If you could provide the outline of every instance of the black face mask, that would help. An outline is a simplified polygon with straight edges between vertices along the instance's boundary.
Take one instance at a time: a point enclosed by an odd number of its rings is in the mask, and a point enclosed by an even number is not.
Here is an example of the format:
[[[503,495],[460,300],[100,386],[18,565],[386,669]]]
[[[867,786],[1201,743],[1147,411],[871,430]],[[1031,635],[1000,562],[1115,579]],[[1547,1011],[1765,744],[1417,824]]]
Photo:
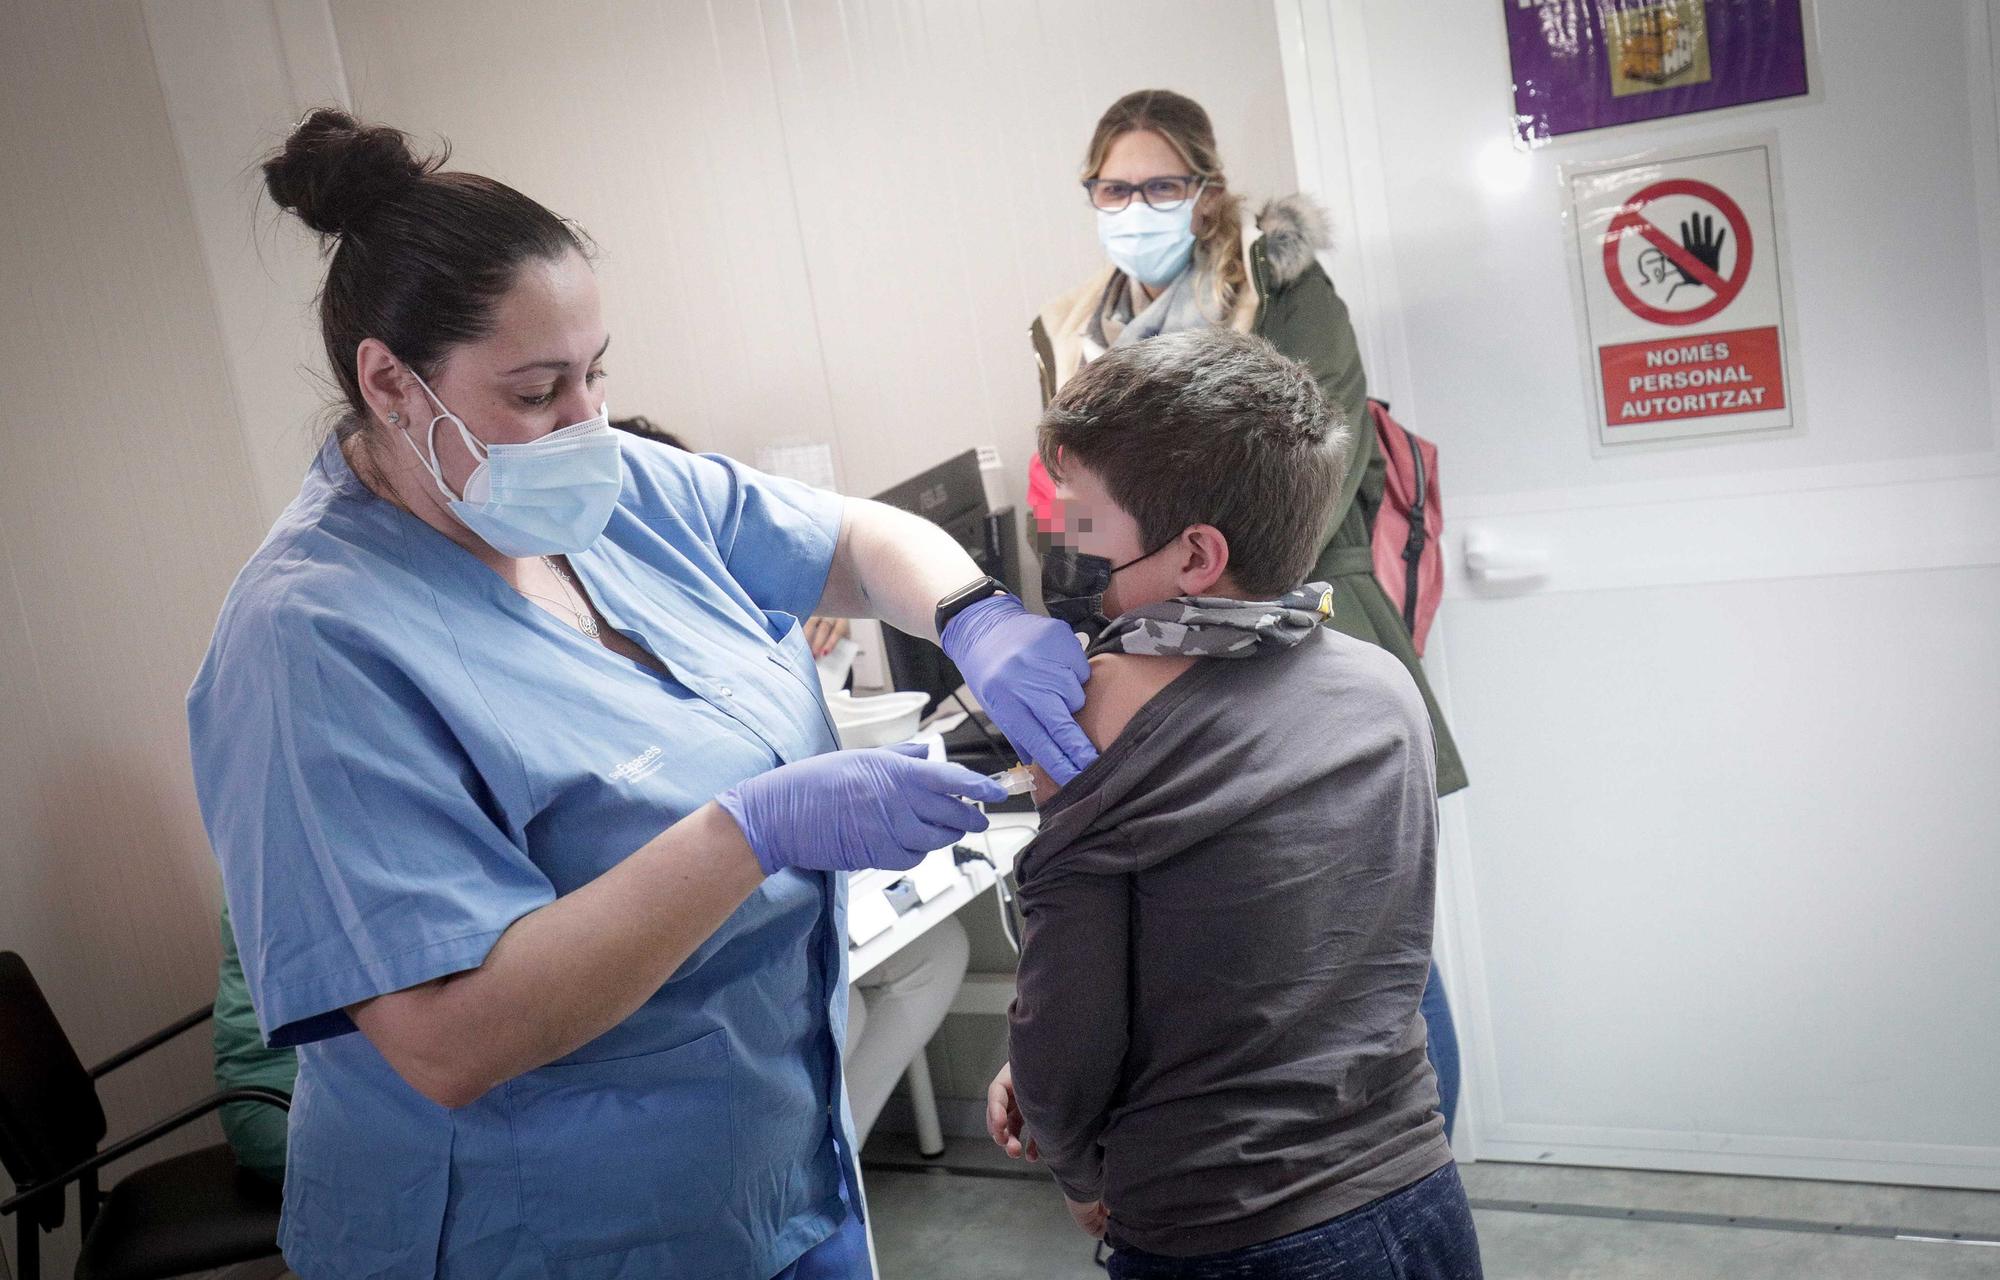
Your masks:
[[[1118,565],[1103,557],[1058,544],[1047,547],[1042,560],[1043,603],[1049,616],[1077,630],[1094,635],[1109,623],[1102,610],[1102,598],[1116,573],[1157,553],[1174,540],[1170,539],[1152,550]]]

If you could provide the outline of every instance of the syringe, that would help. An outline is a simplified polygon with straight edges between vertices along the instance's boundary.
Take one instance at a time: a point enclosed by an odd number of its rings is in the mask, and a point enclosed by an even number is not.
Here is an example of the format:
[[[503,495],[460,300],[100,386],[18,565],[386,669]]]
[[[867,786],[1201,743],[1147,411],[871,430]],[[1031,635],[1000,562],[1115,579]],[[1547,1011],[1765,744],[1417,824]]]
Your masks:
[[[1029,766],[1025,764],[1019,764],[1010,768],[988,775],[988,780],[1001,785],[1010,797],[1032,792],[1035,784],[1034,778]]]

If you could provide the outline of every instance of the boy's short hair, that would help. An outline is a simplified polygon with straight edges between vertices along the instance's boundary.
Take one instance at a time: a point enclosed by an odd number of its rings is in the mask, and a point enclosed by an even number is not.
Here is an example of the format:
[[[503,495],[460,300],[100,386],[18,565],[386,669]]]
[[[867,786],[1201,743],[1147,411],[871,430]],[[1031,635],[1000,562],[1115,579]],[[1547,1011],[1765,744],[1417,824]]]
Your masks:
[[[1065,463],[1083,466],[1102,480],[1112,500],[1136,520],[1147,549],[1163,544],[1194,524],[1213,525],[1230,545],[1228,571],[1240,589],[1256,597],[1275,596],[1301,583],[1328,537],[1331,509],[1345,476],[1353,436],[1306,366],[1283,356],[1265,339],[1220,327],[1164,335],[1106,352],[1081,368],[1051,401],[1040,422],[1037,448],[1052,477],[1060,479]]]

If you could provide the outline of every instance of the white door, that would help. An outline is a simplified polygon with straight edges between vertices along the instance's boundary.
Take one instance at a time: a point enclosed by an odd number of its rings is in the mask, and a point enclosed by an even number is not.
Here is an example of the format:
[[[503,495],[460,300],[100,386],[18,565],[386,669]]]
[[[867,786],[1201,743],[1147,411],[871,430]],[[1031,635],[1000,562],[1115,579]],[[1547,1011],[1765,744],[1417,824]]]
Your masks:
[[[1467,1096],[1459,1146],[1476,1157],[2000,1188],[2000,517],[1995,430],[2000,242],[1991,10],[1986,0],[1901,5],[1820,0],[1816,100],[1569,139],[1528,154],[1512,146],[1505,0],[1277,0],[1301,175],[1334,209],[1339,245],[1328,263],[1357,316],[1373,389],[1440,446],[1452,565],[1448,600],[1427,659],[1467,759],[1472,789],[1446,802],[1439,944],[1465,1042]],[[1559,167],[1753,134],[1776,134],[1802,432],[1780,438],[1596,453],[1570,281]]]

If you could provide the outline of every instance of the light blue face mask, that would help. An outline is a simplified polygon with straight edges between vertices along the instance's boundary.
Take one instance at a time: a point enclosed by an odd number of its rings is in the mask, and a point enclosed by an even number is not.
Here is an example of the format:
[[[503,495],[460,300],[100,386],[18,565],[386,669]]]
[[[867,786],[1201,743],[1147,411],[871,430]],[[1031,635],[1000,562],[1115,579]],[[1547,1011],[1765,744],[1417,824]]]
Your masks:
[[[411,371],[439,411],[427,428],[425,448],[419,449],[407,430],[402,435],[433,478],[455,518],[501,554],[516,557],[581,553],[603,534],[623,484],[621,449],[603,406],[596,416],[527,443],[487,445],[472,434],[462,419],[448,410],[423,379]],[[451,421],[478,464],[457,496],[444,481],[434,442],[438,422]]]
[[[1155,289],[1172,281],[1188,266],[1196,241],[1191,228],[1196,199],[1190,198],[1173,210],[1156,210],[1136,195],[1125,209],[1115,212],[1097,210],[1098,237],[1108,257],[1122,272]]]

